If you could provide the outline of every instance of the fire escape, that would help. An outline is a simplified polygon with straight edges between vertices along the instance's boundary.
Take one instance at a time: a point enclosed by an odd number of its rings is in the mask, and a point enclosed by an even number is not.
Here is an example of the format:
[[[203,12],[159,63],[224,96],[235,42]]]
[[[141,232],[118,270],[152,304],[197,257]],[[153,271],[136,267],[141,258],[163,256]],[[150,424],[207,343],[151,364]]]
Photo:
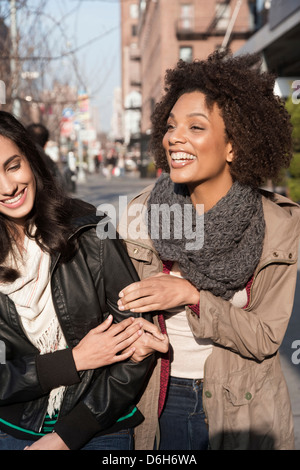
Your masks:
[[[248,27],[234,29],[234,25],[241,6],[242,0],[238,0],[230,17],[229,16],[229,8],[232,3],[232,0],[226,0],[220,2],[213,18],[209,19],[201,16],[191,17],[182,17],[176,21],[176,35],[178,40],[205,40],[212,36],[218,36],[222,37],[228,41],[230,36],[231,39],[247,39],[254,32]]]

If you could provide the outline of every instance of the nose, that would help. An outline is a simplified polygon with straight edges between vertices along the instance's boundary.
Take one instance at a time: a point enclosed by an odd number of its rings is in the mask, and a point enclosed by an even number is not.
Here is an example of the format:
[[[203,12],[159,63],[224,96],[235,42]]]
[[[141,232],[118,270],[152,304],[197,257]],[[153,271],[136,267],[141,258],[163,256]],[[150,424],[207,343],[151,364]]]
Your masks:
[[[183,129],[180,128],[180,126],[176,126],[178,127],[172,129],[168,134],[168,141],[170,145],[174,145],[178,143],[185,143],[187,140],[184,132]]]
[[[13,181],[6,175],[0,175],[0,197],[4,198],[5,197],[12,197],[17,191],[18,187],[15,181]]]

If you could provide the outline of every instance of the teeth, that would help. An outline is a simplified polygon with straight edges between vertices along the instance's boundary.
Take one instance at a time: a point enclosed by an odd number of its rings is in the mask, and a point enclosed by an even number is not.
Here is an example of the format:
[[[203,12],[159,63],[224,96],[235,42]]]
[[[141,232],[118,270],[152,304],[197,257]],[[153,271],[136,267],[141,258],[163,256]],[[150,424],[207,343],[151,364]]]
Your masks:
[[[175,152],[177,153],[172,153],[172,159],[175,160],[192,160],[196,159],[196,156],[188,154],[184,152]]]
[[[24,191],[22,191],[17,197],[7,200],[1,202],[4,202],[6,204],[12,204],[16,202],[21,199],[21,198],[23,195]]]

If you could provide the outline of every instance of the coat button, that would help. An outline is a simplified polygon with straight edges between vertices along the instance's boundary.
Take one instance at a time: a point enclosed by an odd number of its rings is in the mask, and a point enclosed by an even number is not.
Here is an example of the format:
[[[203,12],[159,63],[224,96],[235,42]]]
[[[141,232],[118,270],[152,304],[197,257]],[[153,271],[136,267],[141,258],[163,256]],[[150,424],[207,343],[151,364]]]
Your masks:
[[[135,248],[133,251],[134,254],[137,254],[139,250],[138,248]]]
[[[274,252],[273,255],[274,257],[278,257],[278,253],[276,252]]]
[[[289,259],[292,259],[293,256],[292,253],[289,253]]]
[[[248,391],[245,395],[245,399],[249,401],[250,399],[251,401],[252,396],[253,395],[249,392]]]
[[[205,395],[207,398],[211,398],[212,397],[212,393],[209,391],[205,391]]]

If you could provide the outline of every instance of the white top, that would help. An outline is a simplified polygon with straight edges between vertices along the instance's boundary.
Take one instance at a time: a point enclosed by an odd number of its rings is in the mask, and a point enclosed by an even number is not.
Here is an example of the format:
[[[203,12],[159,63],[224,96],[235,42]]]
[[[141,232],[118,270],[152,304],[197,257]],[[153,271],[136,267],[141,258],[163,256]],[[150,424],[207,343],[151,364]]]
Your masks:
[[[213,343],[210,339],[205,339],[195,338],[189,326],[185,310],[180,307],[169,310],[165,312],[165,321],[170,343],[170,369],[170,374],[175,377],[193,379],[200,379],[204,377],[204,365],[207,358],[212,353]],[[247,293],[245,288],[235,294],[230,301],[237,307],[243,308],[247,302]],[[181,277],[179,273],[171,271],[169,274]]]

